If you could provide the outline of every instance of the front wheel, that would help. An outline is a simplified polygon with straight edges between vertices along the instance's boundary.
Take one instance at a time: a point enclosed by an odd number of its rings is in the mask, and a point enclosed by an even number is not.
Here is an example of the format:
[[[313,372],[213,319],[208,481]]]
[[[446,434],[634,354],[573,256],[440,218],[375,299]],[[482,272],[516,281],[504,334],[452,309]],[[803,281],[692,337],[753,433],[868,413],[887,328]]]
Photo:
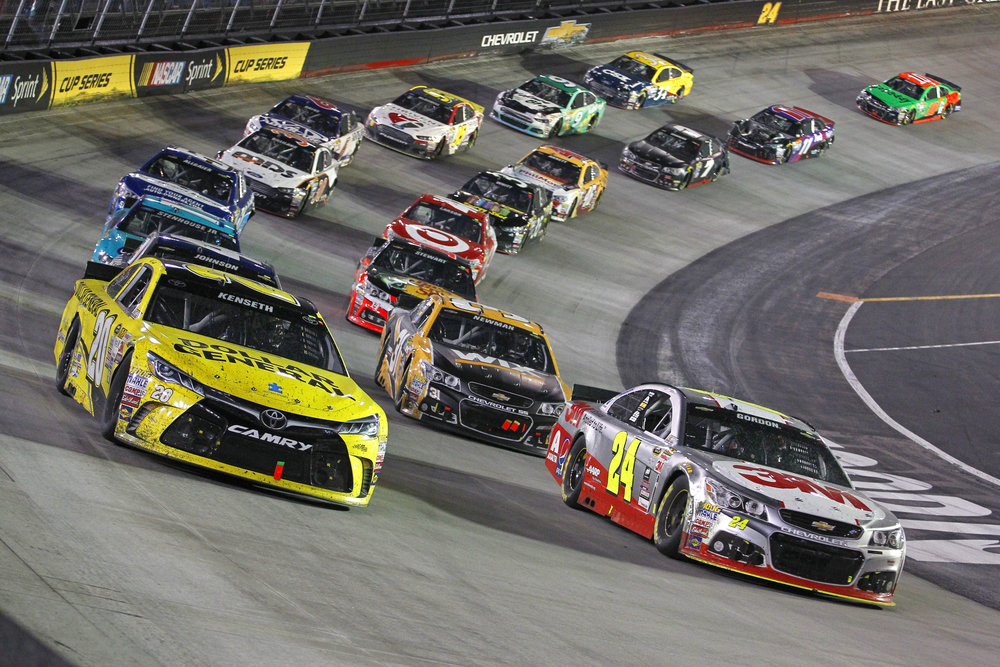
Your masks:
[[[644,106],[647,99],[647,92],[642,92],[637,99],[637,108],[641,108]]]
[[[437,158],[441,157],[444,153],[446,143],[446,139],[442,138],[432,155],[433,158]]]
[[[70,395],[66,387],[73,355],[77,343],[79,338],[80,324],[78,319],[75,319],[71,325],[66,337],[64,348],[59,358],[56,377],[56,386],[58,391],[64,395],[68,396]]]
[[[574,442],[564,465],[561,488],[563,501],[570,507],[577,509],[583,509],[578,501],[582,490],[587,454],[585,440],[581,437]]]
[[[563,132],[564,126],[564,121],[561,119],[555,123],[549,131],[548,138],[553,138],[559,136]]]
[[[915,110],[911,110],[905,114],[902,120],[902,125],[908,125],[913,123],[915,118]]]
[[[397,412],[402,412],[407,401],[406,388],[407,378],[411,362],[411,358],[405,364],[400,374],[400,382],[397,395],[394,398],[394,407]]]
[[[655,514],[653,540],[656,547],[660,552],[671,557],[680,558],[681,537],[690,499],[689,483],[686,476],[680,475],[668,488]]]
[[[115,432],[121,408],[121,403],[130,366],[132,354],[128,353],[119,365],[111,381],[100,419],[100,432],[103,437],[112,442],[116,441]]]

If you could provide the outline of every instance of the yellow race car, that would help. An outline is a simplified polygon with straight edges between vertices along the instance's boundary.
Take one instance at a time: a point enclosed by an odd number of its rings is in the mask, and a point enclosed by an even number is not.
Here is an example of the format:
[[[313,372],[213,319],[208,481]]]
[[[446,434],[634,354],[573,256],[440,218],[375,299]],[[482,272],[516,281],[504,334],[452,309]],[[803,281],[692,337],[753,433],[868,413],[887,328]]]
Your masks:
[[[380,472],[387,441],[387,422],[383,410],[355,384],[321,315],[311,303],[264,284],[202,266],[147,257],[127,267],[108,282],[107,267],[90,265],[64,310],[55,346],[58,391],[73,397],[98,419],[104,437],[172,458],[287,491],[350,506],[367,506]]]
[[[392,309],[382,334],[374,381],[387,390],[399,412],[424,422],[502,446],[544,456],[552,428],[570,397],[570,390],[562,381],[549,343],[540,325],[513,314],[453,296],[432,295],[412,309]]]
[[[584,77],[584,85],[612,105],[627,109],[635,109],[673,103],[690,94],[693,84],[693,70],[677,60],[660,55],[635,51],[624,54],[613,61],[590,69]]]

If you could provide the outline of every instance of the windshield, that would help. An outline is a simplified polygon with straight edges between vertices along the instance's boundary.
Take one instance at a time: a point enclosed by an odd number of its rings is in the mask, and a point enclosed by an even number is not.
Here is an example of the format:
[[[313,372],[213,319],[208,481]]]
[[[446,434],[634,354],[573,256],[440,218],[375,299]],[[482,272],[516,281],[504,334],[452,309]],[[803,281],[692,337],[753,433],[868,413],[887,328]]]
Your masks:
[[[394,245],[390,245],[376,257],[369,269],[371,275],[385,274],[409,277],[443,288],[457,295],[475,300],[476,296],[474,282],[471,271],[468,267],[455,261],[425,253],[418,249]]]
[[[524,213],[530,211],[533,193],[530,189],[512,183],[487,174],[480,174],[463,186],[462,191],[484,198],[516,211]]]
[[[314,159],[315,147],[303,144],[287,137],[268,130],[261,130],[242,140],[238,145],[249,150],[282,163],[301,172],[312,173]]]
[[[167,234],[185,237],[238,252],[239,246],[235,237],[207,226],[178,214],[162,211],[144,206],[140,206],[123,219],[117,228],[124,233],[144,238],[154,233]]]
[[[429,335],[431,340],[445,346],[494,358],[544,373],[554,372],[547,344],[543,337],[523,329],[468,312],[443,309],[435,321]]]
[[[648,136],[645,141],[649,144],[655,147],[663,150],[669,154],[686,162],[690,162],[698,156],[701,144],[697,141],[688,138],[674,133],[666,129],[661,129]]]
[[[273,108],[270,113],[302,124],[326,135],[337,137],[340,123],[339,119],[303,104],[290,100],[285,100]]]
[[[210,168],[179,156],[165,154],[153,161],[145,172],[151,175],[168,181],[197,192],[222,203],[228,203],[232,194],[234,182],[234,176]]]
[[[535,78],[519,87],[520,90],[554,104],[559,107],[564,108],[569,105],[571,97],[570,93],[559,89],[540,79]]]
[[[756,463],[792,473],[839,485],[850,487],[849,481],[833,455],[824,443],[807,433],[787,425],[732,410],[689,403],[684,426],[683,444],[688,447],[708,451],[744,461]]]
[[[764,126],[776,131],[793,137],[801,134],[799,123],[786,118],[767,109],[757,114],[754,118],[754,120]]]
[[[402,217],[417,223],[446,231],[468,241],[476,243],[481,243],[483,239],[483,227],[481,221],[467,214],[454,210],[433,202],[421,201],[410,208]]]
[[[417,91],[411,91],[406,93],[395,100],[393,104],[412,111],[418,114],[429,118],[443,124],[448,124],[451,119],[452,113],[452,106],[446,104],[432,97],[426,96]]]
[[[920,99],[924,92],[924,88],[912,82],[897,76],[885,82],[884,85],[891,89],[915,100]]]
[[[626,55],[623,55],[611,62],[610,66],[632,76],[632,77],[646,81],[651,81],[656,72],[655,68],[644,64]]]
[[[266,300],[262,294],[230,285],[164,277],[160,280],[144,319],[150,322],[251,349],[340,374],[346,374],[336,345],[322,321],[308,311],[280,305],[276,300]]]
[[[579,182],[581,167],[559,157],[546,153],[535,151],[527,156],[521,163],[562,183],[570,183],[575,184]]]

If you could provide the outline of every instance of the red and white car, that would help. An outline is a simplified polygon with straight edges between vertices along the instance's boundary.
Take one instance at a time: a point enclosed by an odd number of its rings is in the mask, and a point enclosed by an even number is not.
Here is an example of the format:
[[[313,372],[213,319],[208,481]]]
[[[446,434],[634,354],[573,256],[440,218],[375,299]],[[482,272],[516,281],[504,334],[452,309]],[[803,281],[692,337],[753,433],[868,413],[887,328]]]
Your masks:
[[[468,205],[434,195],[424,194],[386,227],[383,237],[388,240],[400,239],[452,255],[469,265],[477,286],[482,279],[497,249],[497,239],[487,214]]]

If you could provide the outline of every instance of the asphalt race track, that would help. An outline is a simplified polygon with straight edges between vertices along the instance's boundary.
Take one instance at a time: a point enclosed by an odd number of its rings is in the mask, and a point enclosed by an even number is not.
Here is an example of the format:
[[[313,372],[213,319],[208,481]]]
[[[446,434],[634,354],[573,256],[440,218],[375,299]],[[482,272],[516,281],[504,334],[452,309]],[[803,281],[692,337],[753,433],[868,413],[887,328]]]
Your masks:
[[[343,320],[355,263],[387,222],[422,192],[449,193],[480,169],[503,166],[520,158],[539,142],[487,120],[473,152],[426,164],[366,143],[324,209],[294,222],[258,213],[243,236],[247,253],[274,262],[289,289],[313,300],[325,314],[353,374],[391,413],[389,452],[377,492],[367,510],[343,511],[283,497],[173,464],[102,440],[95,421],[54,389],[52,348],[59,315],[94,246],[116,180],[168,142],[211,154],[239,139],[246,119],[292,91],[309,91],[365,112],[412,84],[428,83],[484,103],[536,72],[575,78],[627,48],[621,43],[509,58],[486,58],[83,107],[0,119],[0,404],[0,611],[77,665],[531,665],[570,664],[888,665],[995,664],[1000,634],[1000,557],[988,550],[999,512],[995,439],[995,345],[863,352],[859,350],[995,341],[995,299],[873,302],[850,299],[999,293],[995,254],[1000,163],[999,11],[966,7],[927,13],[637,41],[634,46],[674,55],[695,68],[694,92],[677,106],[634,112],[610,110],[595,133],[555,142],[614,164],[622,145],[670,120],[722,135],[732,122],[777,101],[805,107],[837,121],[837,143],[822,159],[774,168],[732,156],[732,175],[684,193],[661,192],[612,171],[609,189],[596,212],[551,228],[543,243],[495,260],[479,291],[483,301],[544,323],[566,381],[616,388],[655,377],[734,394],[804,417],[835,441],[855,480],[885,502],[903,505],[911,557],[891,610],[826,600],[660,556],[650,543],[598,517],[566,509],[541,460],[429,430],[397,415],[371,380],[378,338]],[[963,87],[963,111],[944,121],[895,129],[859,114],[852,101],[863,86],[909,69],[939,73]],[[887,416],[981,475],[964,470],[890,427],[863,402],[838,363],[838,348],[857,382]]]

